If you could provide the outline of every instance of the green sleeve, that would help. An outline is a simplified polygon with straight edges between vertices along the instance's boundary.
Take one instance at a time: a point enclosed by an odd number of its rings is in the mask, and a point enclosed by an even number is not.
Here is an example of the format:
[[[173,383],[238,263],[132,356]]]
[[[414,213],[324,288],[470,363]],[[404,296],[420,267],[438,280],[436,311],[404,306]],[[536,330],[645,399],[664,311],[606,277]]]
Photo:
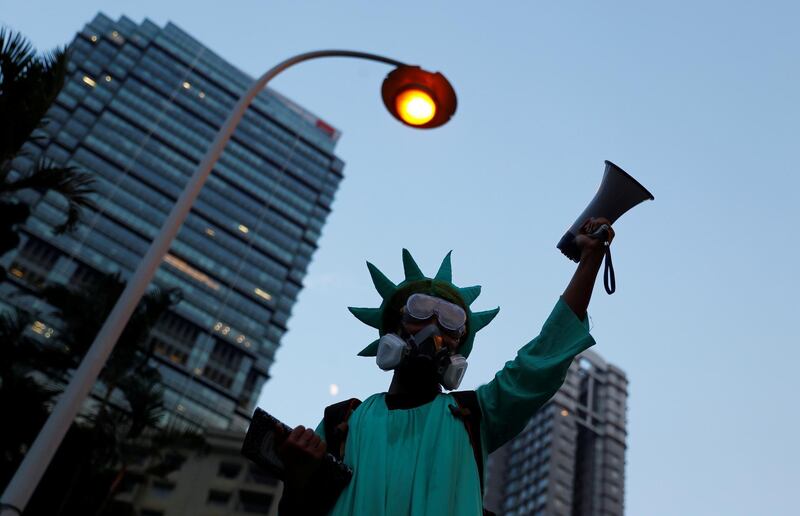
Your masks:
[[[325,433],[324,424],[324,420],[325,419],[321,420],[317,427],[316,426],[315,432],[322,440],[326,440]]]
[[[520,349],[515,359],[506,363],[490,382],[479,387],[476,391],[482,413],[481,436],[485,453],[490,453],[518,434],[537,410],[553,396],[564,382],[567,371],[574,357],[595,343],[588,330],[588,316],[584,321],[580,320],[561,297],[544,325],[539,335]]]

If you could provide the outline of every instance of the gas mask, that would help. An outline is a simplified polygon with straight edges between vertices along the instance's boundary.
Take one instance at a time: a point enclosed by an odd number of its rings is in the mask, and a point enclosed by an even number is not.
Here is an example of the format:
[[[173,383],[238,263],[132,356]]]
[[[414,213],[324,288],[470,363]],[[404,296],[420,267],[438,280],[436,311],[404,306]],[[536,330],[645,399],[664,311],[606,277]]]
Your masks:
[[[441,337],[441,332],[436,324],[429,324],[413,335],[409,335],[405,338],[393,333],[383,335],[379,340],[376,358],[377,365],[384,370],[392,370],[402,366],[411,366],[431,373],[436,376],[437,381],[447,390],[453,390],[458,388],[463,378],[467,368],[467,361],[461,354],[452,354],[447,346],[437,345],[435,337]]]

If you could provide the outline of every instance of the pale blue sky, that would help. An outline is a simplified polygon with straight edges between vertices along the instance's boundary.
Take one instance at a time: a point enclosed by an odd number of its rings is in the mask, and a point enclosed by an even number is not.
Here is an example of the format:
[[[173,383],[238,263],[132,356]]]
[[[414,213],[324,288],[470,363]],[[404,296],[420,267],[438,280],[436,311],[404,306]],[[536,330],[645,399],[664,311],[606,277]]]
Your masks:
[[[387,66],[339,59],[302,64],[279,77],[272,86],[342,130],[338,153],[347,163],[342,185],[260,405],[292,424],[317,424],[325,405],[350,396],[364,397],[386,388],[390,378],[369,360],[354,356],[375,335],[346,312],[346,305],[378,305],[363,261],[369,259],[398,281],[401,275],[400,249],[408,246],[429,275],[451,248],[456,283],[484,285],[477,308],[503,307],[498,319],[478,336],[464,386],[470,389],[489,379],[537,331],[575,268],[554,246],[597,188],[606,158],[625,168],[653,192],[657,200],[637,207],[618,222],[614,253],[619,291],[608,297],[598,282],[591,310],[598,353],[627,371],[630,386],[626,513],[633,515],[787,515],[799,512],[794,491],[800,477],[797,401],[800,355],[795,331],[800,281],[795,262],[800,251],[793,221],[798,203],[800,9],[795,1],[549,2],[324,2],[254,1],[1,1],[0,21],[27,34],[41,50],[65,43],[99,10],[114,18],[124,13],[139,23],[146,16],[162,26],[168,19],[253,76],[286,57],[312,49],[343,48],[375,52],[445,73],[460,96],[458,111],[450,124],[433,131],[412,131],[387,116],[378,93]],[[333,383],[341,387],[336,398],[328,393]]]

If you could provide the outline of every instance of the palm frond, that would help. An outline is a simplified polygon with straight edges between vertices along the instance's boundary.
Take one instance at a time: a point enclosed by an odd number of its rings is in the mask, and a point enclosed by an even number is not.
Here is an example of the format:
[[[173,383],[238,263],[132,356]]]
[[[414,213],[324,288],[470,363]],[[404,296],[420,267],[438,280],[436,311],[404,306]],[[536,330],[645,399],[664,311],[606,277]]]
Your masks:
[[[66,77],[68,56],[65,49],[58,48],[48,53],[37,55],[30,42],[19,33],[0,28],[0,118],[3,122],[0,126],[0,166],[14,158],[25,142],[30,140],[33,132],[42,125],[43,118],[62,88]]]
[[[67,67],[69,55],[66,49],[60,47],[51,51],[42,53],[38,63],[39,67],[37,71],[40,75],[39,77],[44,90],[51,94],[51,103],[55,98],[63,86],[67,73]]]
[[[65,198],[68,204],[66,221],[53,229],[55,234],[61,234],[74,229],[81,219],[84,208],[97,209],[97,206],[92,197],[96,190],[92,186],[95,180],[92,175],[73,166],[60,166],[46,158],[41,158],[30,171],[15,181],[0,185],[0,192],[11,192],[26,189],[32,189],[42,193],[49,191],[56,192]]]
[[[29,314],[17,308],[13,311],[8,311],[0,314],[0,369],[3,377],[8,370],[22,368],[26,371],[33,368],[30,359],[35,357],[36,343],[25,333],[33,318]]]
[[[127,438],[137,438],[147,427],[155,427],[164,413],[163,392],[160,374],[152,367],[143,372],[127,376],[119,386],[128,403],[130,408],[129,414],[131,423],[127,433]]]
[[[34,318],[31,314],[17,308],[13,311],[8,311],[0,314],[0,376],[4,378],[10,374],[25,375],[34,370],[45,371],[61,371],[69,367],[68,357],[61,351],[51,347],[43,346],[36,341],[28,331]]]
[[[35,51],[31,43],[20,34],[4,28],[0,28],[0,87],[24,71],[35,57]]]
[[[158,287],[154,287],[141,299],[141,314],[147,325],[152,325],[156,324],[157,320],[172,307],[176,305],[182,300],[183,296],[182,291],[176,287],[164,289]]]

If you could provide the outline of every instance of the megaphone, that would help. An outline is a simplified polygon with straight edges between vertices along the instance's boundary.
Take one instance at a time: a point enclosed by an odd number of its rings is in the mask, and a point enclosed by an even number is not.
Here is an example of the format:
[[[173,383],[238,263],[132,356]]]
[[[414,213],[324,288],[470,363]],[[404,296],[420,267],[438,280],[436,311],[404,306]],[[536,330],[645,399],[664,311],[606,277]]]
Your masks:
[[[654,200],[654,196],[634,178],[612,162],[606,160],[604,176],[596,195],[560,240],[557,247],[564,255],[577,263],[580,258],[580,250],[575,243],[575,239],[584,223],[591,217],[603,217],[609,219],[613,224],[619,217],[638,204],[646,200]],[[611,266],[610,259],[610,254],[607,250],[606,259],[606,289],[609,293],[613,293],[613,289],[608,286],[608,270]],[[597,238],[607,238],[607,232],[601,230],[590,236]]]

